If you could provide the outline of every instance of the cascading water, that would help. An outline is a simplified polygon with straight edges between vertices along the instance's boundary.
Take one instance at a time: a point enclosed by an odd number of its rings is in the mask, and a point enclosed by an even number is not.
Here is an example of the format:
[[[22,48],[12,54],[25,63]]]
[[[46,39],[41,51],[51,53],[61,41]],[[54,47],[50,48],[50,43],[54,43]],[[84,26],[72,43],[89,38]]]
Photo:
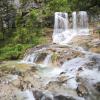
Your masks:
[[[59,43],[65,40],[64,34],[61,34],[66,32],[67,29],[68,31],[68,14],[67,13],[57,12],[55,14],[55,22],[54,26],[53,39],[54,44],[55,43]]]
[[[34,52],[33,54],[26,55],[22,61],[20,62],[23,63],[34,63],[36,60],[37,56]]]
[[[62,32],[68,29],[68,14],[67,13],[57,12],[55,14],[55,19],[54,32],[54,36],[57,32],[57,34]]]
[[[70,29],[69,28],[68,22],[69,23],[68,19],[68,15],[67,13],[57,12],[55,14],[55,22],[54,26],[53,39],[53,43],[64,44],[68,43],[74,36],[79,35],[87,35],[89,34],[88,23],[88,19],[87,12],[85,11],[80,11],[78,15],[76,14],[78,13],[74,12],[72,14],[72,21],[73,27],[74,28]]]
[[[76,12],[73,12],[72,15],[73,27],[73,32],[77,32],[77,16]]]
[[[44,65],[48,65],[52,63],[51,58],[52,54],[48,54],[46,58],[45,58],[43,63]]]
[[[79,27],[78,25],[79,29],[78,34],[82,35],[86,35],[89,34],[88,23],[88,16],[86,11],[80,11],[79,14]]]

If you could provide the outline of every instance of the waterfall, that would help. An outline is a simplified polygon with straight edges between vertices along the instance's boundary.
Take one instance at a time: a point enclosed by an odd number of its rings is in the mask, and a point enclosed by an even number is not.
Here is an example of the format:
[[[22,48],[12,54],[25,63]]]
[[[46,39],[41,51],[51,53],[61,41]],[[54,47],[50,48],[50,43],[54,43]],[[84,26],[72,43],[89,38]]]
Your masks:
[[[55,18],[54,31],[54,35],[55,35],[64,31],[68,29],[68,14],[67,13],[57,12],[55,14]]]
[[[73,31],[75,31],[76,33],[77,29],[77,17],[76,12],[73,12],[72,15],[73,27]]]
[[[51,58],[52,54],[48,54],[44,60],[43,63],[44,65],[48,65],[52,63]]]
[[[22,63],[34,63],[36,60],[37,56],[34,52],[33,54],[26,55],[21,62]]]
[[[61,44],[65,43],[65,44],[69,42],[74,36],[79,35],[87,35],[89,34],[88,23],[88,16],[86,11],[80,11],[78,14],[74,11],[72,14],[72,21],[73,27],[74,28],[70,29],[68,23],[69,25],[68,14],[69,13],[55,12],[55,18],[54,29],[52,39],[53,37],[53,43],[56,43]]]
[[[66,13],[59,12],[55,12],[55,22],[54,26],[53,39],[54,44],[55,43],[59,43],[65,40],[65,38],[63,34],[62,33],[66,32],[67,29],[68,31],[68,14]]]
[[[83,34],[84,35],[89,34],[88,23],[88,16],[86,11],[80,11],[79,14],[79,32],[78,32],[81,36]]]

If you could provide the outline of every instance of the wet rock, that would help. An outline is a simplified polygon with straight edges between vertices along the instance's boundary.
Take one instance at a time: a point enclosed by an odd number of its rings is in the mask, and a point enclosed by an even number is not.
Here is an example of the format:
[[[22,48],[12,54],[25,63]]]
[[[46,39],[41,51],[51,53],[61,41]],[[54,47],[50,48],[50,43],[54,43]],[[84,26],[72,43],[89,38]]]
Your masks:
[[[100,47],[98,46],[90,48],[90,51],[97,53],[100,53]]]
[[[36,100],[53,100],[53,95],[49,93],[43,93],[42,91],[38,90],[33,90],[33,94]]]
[[[83,71],[83,68],[81,67],[77,70],[79,71]]]
[[[33,90],[33,94],[36,100],[83,100],[85,99],[81,99],[76,97],[63,95],[64,94],[55,94],[57,93],[51,94],[51,92],[43,92],[39,90]]]
[[[33,88],[33,85],[28,81],[21,80],[20,82],[19,89],[22,91]]]
[[[11,74],[14,69],[14,68],[6,66],[7,65],[2,65],[0,68],[0,72],[2,72],[4,74]]]
[[[77,100],[73,98],[73,97],[61,95],[56,95],[58,96],[54,96],[54,100]]]
[[[40,62],[44,60],[47,55],[47,53],[39,53],[41,54],[37,54],[39,55],[36,61],[36,62]]]
[[[97,82],[95,85],[96,90],[100,92],[100,82]]]
[[[18,89],[12,85],[10,84],[1,84],[0,82],[0,100],[15,100],[14,95],[17,90],[18,92]]]
[[[15,96],[14,100],[35,100],[35,99],[32,92],[28,90],[24,91],[20,91],[15,94]]]
[[[93,55],[89,57],[90,59],[91,60],[97,62],[95,63],[100,63],[100,55],[98,54],[99,55],[95,54],[97,55]]]
[[[58,89],[61,85],[61,83],[57,81],[51,81],[46,85],[46,89],[51,90]]]
[[[100,40],[99,39],[95,39],[92,41],[92,45],[95,47],[96,46],[100,46]]]
[[[62,74],[58,77],[59,82],[63,83],[67,81],[68,79],[68,77],[66,75]]]
[[[50,93],[44,93],[44,94],[41,99],[42,100],[53,100],[53,95]]]
[[[6,84],[8,84],[18,79],[18,76],[16,75],[9,75],[11,74],[3,76],[0,78],[0,82]]]
[[[98,65],[98,71],[100,71],[100,65]]]
[[[78,95],[78,96],[83,97],[88,95],[88,91],[86,87],[82,84],[79,84],[76,90]]]
[[[17,79],[13,81],[12,80],[11,84],[16,87],[19,87],[20,83],[20,79]]]
[[[42,91],[36,90],[34,90],[32,91],[34,96],[36,100],[41,100],[41,99],[43,96],[44,95]]]
[[[85,68],[92,70],[94,69],[92,68],[97,68],[96,63],[95,61],[90,61],[85,64]]]

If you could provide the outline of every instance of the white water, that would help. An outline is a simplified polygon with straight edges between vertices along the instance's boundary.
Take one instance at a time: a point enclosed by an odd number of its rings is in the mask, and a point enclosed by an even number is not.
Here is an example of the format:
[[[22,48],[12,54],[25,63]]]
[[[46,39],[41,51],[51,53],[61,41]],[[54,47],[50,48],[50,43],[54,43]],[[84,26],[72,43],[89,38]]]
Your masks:
[[[52,62],[51,58],[52,54],[48,54],[43,62],[44,65],[48,65],[52,63]]]
[[[55,43],[59,43],[65,40],[67,38],[64,37],[64,33],[65,35],[68,29],[68,14],[67,13],[57,12],[55,14],[55,22],[54,26],[53,39],[54,44]]]
[[[67,30],[68,28],[68,14],[67,13],[57,12],[55,14],[55,18],[54,31],[54,35],[55,35],[62,32]]]
[[[69,61],[67,61],[60,67],[63,69],[67,71],[67,73],[71,74],[72,72],[73,76],[78,69],[80,67],[87,62],[86,58],[84,59],[85,58],[81,58],[77,57],[79,58],[75,58]]]
[[[72,14],[73,26],[73,31],[75,31],[76,33],[77,29],[77,16],[76,12],[73,12]]]
[[[20,92],[17,94],[16,93],[17,97],[16,95],[17,99],[18,100],[36,100],[35,97],[34,97],[32,92],[28,90]]]
[[[71,77],[71,79],[67,81],[67,88],[76,89],[78,85],[78,83],[76,81],[76,75],[79,68],[83,66],[81,65],[83,65],[87,62],[89,61],[85,58],[81,58],[77,57],[79,58],[75,58],[69,61],[66,61],[61,67],[62,73],[63,71],[67,73],[66,74],[70,79]]]
[[[28,64],[31,63],[29,64],[35,63],[37,56],[34,52],[33,54],[26,55],[20,63],[24,63]]]
[[[66,13],[59,12],[55,12],[55,19],[54,30],[52,38],[53,38],[53,43],[61,44],[65,44],[69,42],[70,42],[70,41],[74,36],[79,35],[89,35],[88,22],[88,17],[87,12],[83,11],[80,11],[78,15],[76,12],[73,12],[72,15],[72,21],[73,27],[71,30],[69,27],[69,23],[70,25],[68,18],[68,14]]]
[[[88,35],[89,33],[88,25],[89,27],[88,22],[88,16],[86,11],[80,11],[79,14],[79,23],[78,30],[78,34],[83,35]]]

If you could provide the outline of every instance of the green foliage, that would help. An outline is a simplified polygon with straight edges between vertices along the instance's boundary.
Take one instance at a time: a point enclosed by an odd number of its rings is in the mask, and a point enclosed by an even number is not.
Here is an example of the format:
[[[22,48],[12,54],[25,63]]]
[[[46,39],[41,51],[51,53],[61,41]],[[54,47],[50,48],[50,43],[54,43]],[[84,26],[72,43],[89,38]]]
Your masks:
[[[85,11],[89,11],[87,12],[94,14],[99,14],[100,9],[99,5],[100,7],[100,0],[66,0],[68,1],[68,5],[71,5],[68,7],[70,7],[72,11],[83,11],[81,10]]]
[[[0,32],[0,39],[3,39],[3,34],[4,33]]]
[[[54,14],[54,12],[71,12],[70,8],[67,2],[67,0],[51,0],[46,6],[46,10],[47,12],[46,13],[50,14]]]
[[[35,36],[34,38],[33,36],[32,42],[36,45],[42,44],[40,45],[48,43],[48,39],[43,36],[37,37],[39,36]]]
[[[54,52],[51,58],[53,62],[57,61],[59,57],[59,55],[55,52]]]
[[[28,41],[29,39],[30,38],[26,36],[28,36],[28,32],[26,28],[18,28],[14,35],[15,35],[14,40],[13,38],[14,43],[24,43]]]
[[[6,59],[10,59],[14,60],[17,59],[22,56],[23,53],[25,53],[25,50],[33,45],[25,44],[24,45],[20,44],[14,45],[10,44],[0,49],[0,60]]]

